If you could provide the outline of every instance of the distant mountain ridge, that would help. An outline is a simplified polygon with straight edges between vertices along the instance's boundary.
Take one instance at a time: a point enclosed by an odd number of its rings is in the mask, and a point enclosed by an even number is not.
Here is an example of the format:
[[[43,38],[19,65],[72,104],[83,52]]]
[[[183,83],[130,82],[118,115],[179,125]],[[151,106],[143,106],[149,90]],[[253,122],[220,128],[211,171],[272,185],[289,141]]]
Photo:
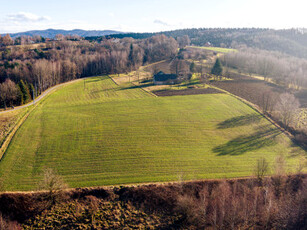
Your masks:
[[[57,34],[70,35],[77,35],[83,37],[102,36],[110,35],[115,34],[120,34],[124,32],[121,32],[113,30],[86,30],[76,29],[72,30],[52,29],[48,29],[46,30],[35,30],[23,32],[15,33],[9,33],[12,38],[14,38],[22,36],[32,36],[37,35],[41,36],[45,38],[54,38]],[[6,34],[1,34],[4,35]]]
[[[168,31],[149,33],[130,33],[111,30],[83,30],[79,29],[69,30],[54,29],[38,30],[9,34],[14,38],[22,36],[31,36],[38,35],[47,38],[54,38],[57,34],[70,35],[77,35],[83,37],[87,37],[86,40],[96,40],[98,41],[105,38],[120,38],[131,37],[135,39],[142,39],[151,37],[155,35],[159,35],[163,34],[176,39],[183,36],[188,35],[192,45],[202,46],[209,42],[214,46],[219,47],[233,47],[244,46],[266,50],[282,52],[289,55],[307,59],[307,28],[298,28],[277,30],[265,28],[192,28],[190,29],[183,29]]]

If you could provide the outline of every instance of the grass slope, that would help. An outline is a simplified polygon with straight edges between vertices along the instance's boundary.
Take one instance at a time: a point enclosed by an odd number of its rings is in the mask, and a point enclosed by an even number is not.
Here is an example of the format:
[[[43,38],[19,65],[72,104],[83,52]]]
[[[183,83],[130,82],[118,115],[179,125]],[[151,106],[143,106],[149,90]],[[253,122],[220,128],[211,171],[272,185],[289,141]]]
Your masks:
[[[188,46],[189,48],[202,49],[208,50],[211,51],[223,53],[235,52],[238,50],[234,49],[227,48],[215,47],[211,47],[195,46]]]
[[[36,188],[38,182],[42,177],[42,172],[45,167],[56,169],[69,185],[73,187],[176,180],[180,177],[188,179],[236,177],[252,175],[257,158],[265,156],[272,165],[277,154],[283,153],[287,160],[288,169],[293,169],[299,159],[293,155],[303,151],[298,147],[293,145],[291,141],[277,129],[252,109],[238,100],[226,94],[218,94],[168,97],[154,97],[142,90],[129,85],[117,86],[109,77],[95,77],[86,80],[85,89],[83,80],[62,88],[45,98],[31,114],[17,132],[0,164],[0,175],[6,190],[31,190]]]

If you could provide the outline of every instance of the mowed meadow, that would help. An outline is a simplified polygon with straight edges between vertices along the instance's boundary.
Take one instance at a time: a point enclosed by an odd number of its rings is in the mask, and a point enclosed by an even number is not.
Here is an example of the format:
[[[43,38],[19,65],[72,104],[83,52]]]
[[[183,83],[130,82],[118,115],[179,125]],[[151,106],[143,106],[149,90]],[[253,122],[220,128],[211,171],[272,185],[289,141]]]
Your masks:
[[[264,157],[269,161],[272,169],[277,155],[283,154],[286,160],[287,171],[294,172],[301,156],[306,153],[297,146],[277,128],[247,105],[227,94],[211,94],[186,96],[156,97],[131,84],[117,85],[107,75],[78,81],[62,87],[42,100],[16,133],[0,164],[0,175],[5,190],[35,190],[43,176],[44,168],[51,168],[61,175],[66,183],[71,187],[76,187],[171,181],[213,178],[225,178],[251,176],[255,167],[257,159]]]

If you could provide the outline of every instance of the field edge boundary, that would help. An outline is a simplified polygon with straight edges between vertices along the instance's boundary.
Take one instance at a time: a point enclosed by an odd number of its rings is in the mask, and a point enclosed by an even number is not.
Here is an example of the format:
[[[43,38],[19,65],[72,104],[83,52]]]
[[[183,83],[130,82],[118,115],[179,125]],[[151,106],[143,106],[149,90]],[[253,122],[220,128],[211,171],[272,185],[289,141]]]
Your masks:
[[[263,117],[266,119],[273,125],[277,128],[283,133],[290,138],[293,143],[293,140],[294,136],[289,132],[283,128],[276,122],[271,118],[262,112],[261,112],[260,108],[256,105],[245,99],[231,93],[225,90],[215,86],[211,85],[210,86],[210,87],[218,89],[223,92],[224,92],[229,95],[235,98],[248,106],[258,113]]]
[[[257,176],[240,176],[242,177],[224,178],[218,178],[212,179],[208,178],[204,179],[185,180],[167,181],[155,182],[133,183],[123,183],[111,185],[94,186],[76,187],[67,188],[62,190],[64,192],[68,192],[80,190],[88,190],[103,189],[108,190],[116,188],[126,187],[129,188],[145,186],[149,186],[153,185],[157,186],[172,185],[178,185],[186,183],[210,182],[221,181],[235,181],[251,179],[257,179]],[[0,191],[0,196],[4,194],[39,194],[49,192],[48,190],[30,190],[28,191]],[[286,177],[298,175],[299,175],[303,177],[307,177],[307,173],[288,173],[282,176]],[[275,175],[271,174],[265,176],[262,178],[270,178]]]
[[[42,102],[52,93],[63,86],[70,85],[68,84],[74,83],[81,80],[81,78],[79,79],[75,79],[69,82],[67,82],[57,85],[52,88],[48,89],[48,90],[45,94],[41,95],[39,101],[36,102],[33,107],[26,112],[19,120],[15,125],[9,132],[1,144],[0,149],[0,163],[1,161],[5,155],[6,151],[8,148],[10,144],[16,133],[22,125],[26,120],[33,110]],[[27,104],[25,105],[27,106],[23,107],[27,109],[29,106],[33,105],[32,102]],[[8,112],[11,111],[10,109]]]

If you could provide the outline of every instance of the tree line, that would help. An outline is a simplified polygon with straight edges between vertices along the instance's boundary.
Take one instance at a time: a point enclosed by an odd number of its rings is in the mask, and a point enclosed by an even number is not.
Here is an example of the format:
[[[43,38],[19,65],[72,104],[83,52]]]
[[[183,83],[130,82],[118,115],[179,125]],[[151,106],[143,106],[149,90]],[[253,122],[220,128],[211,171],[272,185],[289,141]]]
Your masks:
[[[67,40],[65,37],[57,41],[49,41],[41,44],[30,49],[25,49],[21,46],[15,46],[5,47],[0,50],[0,81],[1,85],[0,92],[0,107],[24,104],[33,94],[32,90],[36,89],[36,94],[40,94],[51,86],[78,78],[102,74],[109,74],[129,72],[145,64],[155,62],[176,56],[178,48],[178,44],[176,40],[170,37],[163,35],[158,35],[145,39],[136,40],[132,38],[114,39],[109,40],[105,39],[98,42],[96,41],[78,40]],[[25,95],[22,91],[29,92],[29,97]],[[23,91],[21,80],[25,89]]]
[[[240,71],[248,73],[251,75],[254,74],[263,76],[267,80],[271,80],[280,85],[287,87],[293,87],[299,89],[303,87],[307,87],[307,60],[294,57],[290,56],[277,52],[268,51],[256,49],[248,48],[245,47],[239,50],[239,52],[232,52],[225,55],[222,59],[224,66],[234,68]]]

